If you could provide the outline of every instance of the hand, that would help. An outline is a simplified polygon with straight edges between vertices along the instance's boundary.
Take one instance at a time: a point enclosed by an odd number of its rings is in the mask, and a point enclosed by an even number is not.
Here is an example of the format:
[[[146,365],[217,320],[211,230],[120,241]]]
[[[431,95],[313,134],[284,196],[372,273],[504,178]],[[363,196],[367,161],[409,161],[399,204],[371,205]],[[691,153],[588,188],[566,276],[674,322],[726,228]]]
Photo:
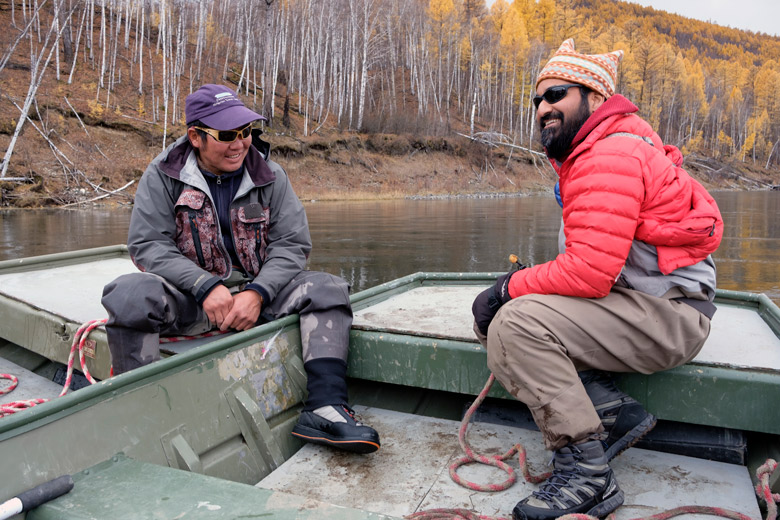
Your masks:
[[[241,331],[250,329],[257,323],[262,307],[262,296],[257,292],[250,289],[238,293],[233,296],[233,302],[231,310],[220,326],[221,331],[230,328]]]
[[[233,297],[228,289],[224,285],[218,284],[212,289],[204,300],[202,304],[203,309],[210,322],[221,328],[226,316],[229,314],[233,305]]]
[[[491,287],[480,293],[475,299],[473,303],[472,310],[477,327],[482,334],[486,335],[490,324],[501,306],[511,299],[508,288],[510,277],[518,271],[514,271],[499,277],[493,287]]]

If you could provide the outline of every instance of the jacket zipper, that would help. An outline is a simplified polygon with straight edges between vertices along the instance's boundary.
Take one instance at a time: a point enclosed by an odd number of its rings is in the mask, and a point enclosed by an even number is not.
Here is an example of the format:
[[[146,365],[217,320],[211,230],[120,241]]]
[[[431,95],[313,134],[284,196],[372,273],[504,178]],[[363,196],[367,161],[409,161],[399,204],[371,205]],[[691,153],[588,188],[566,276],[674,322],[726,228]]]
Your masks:
[[[203,255],[199,233],[196,221],[196,214],[194,210],[188,210],[190,225],[194,246],[196,250],[198,261],[201,268],[205,268],[205,261]]]
[[[261,244],[261,229],[260,231],[261,225],[259,224],[254,224],[255,236],[255,243],[254,252],[257,259],[259,268],[263,266],[263,261],[259,252]]]

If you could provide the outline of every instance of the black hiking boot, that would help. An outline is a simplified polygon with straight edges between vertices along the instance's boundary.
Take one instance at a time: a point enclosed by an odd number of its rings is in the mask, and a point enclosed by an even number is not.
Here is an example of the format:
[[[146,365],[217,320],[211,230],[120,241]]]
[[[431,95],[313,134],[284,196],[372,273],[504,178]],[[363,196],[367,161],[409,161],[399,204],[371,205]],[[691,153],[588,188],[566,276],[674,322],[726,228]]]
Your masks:
[[[569,514],[584,514],[601,518],[607,515],[622,505],[624,498],[623,492],[619,489],[613,473],[607,462],[601,441],[591,440],[577,445],[569,445],[554,452],[553,459],[554,473],[541,485],[540,489],[518,503],[513,510],[513,519],[518,520],[551,520]]]
[[[358,421],[355,417],[354,411],[346,405],[328,405],[312,411],[303,411],[297,423],[292,430],[293,435],[309,442],[330,446],[344,450],[359,453],[372,453],[380,448],[379,434],[374,429]]]
[[[625,393],[619,390],[609,374],[595,369],[578,373],[605,429],[603,442],[608,462],[637,442],[656,425],[656,418],[644,409],[642,405]]]

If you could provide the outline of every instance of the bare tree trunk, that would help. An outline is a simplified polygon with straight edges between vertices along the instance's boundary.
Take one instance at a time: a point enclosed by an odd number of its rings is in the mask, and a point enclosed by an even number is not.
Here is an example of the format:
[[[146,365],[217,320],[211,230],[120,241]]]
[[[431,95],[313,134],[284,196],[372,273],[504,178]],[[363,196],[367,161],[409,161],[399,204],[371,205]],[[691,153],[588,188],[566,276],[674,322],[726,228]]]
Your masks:
[[[105,6],[106,0],[101,0],[101,20],[100,43],[102,52],[100,73],[99,78],[99,88],[103,88],[105,75],[107,69],[106,46],[107,48],[106,35],[106,19]]]
[[[361,59],[360,85],[357,130],[362,129],[365,107],[365,101],[368,78],[369,45],[376,21],[376,17],[372,15],[373,0],[363,0],[363,24],[362,28],[363,36]]]
[[[767,159],[766,163],[765,168],[768,169],[773,155],[775,151],[778,147],[779,144],[780,146],[780,139],[778,139],[775,143]]]
[[[263,114],[269,119],[266,123],[268,127],[272,127],[275,89],[275,76],[271,65],[272,61],[273,35],[272,26],[274,11],[274,0],[265,0],[266,8],[264,14],[264,27],[263,60]]]
[[[78,52],[81,39],[82,31],[84,27],[86,19],[87,10],[84,7],[82,14],[81,22],[79,28],[76,40],[76,46],[72,61],[71,69],[69,75],[68,79],[67,84],[72,84],[73,75],[76,65],[78,57]]]
[[[94,32],[94,0],[87,0],[85,7],[89,14],[89,28],[86,34],[87,42],[85,49],[89,48],[89,59],[94,70],[94,42],[93,38]]]
[[[125,21],[125,35],[123,45],[125,49],[129,49],[129,41],[130,31],[132,16],[132,6],[135,0],[126,0]]]
[[[241,72],[236,90],[239,94],[246,75],[246,88],[248,94],[249,74],[250,43],[252,38],[250,30],[253,11],[254,2],[248,2],[249,11],[246,17],[247,22],[244,29],[245,35],[244,50],[244,54]]]
[[[193,61],[197,60],[197,66],[196,79],[199,84],[201,80],[201,71],[203,51],[206,45],[206,27],[207,23],[205,5],[205,0],[200,0],[198,4],[198,32],[196,46],[195,57]]]
[[[143,64],[143,51],[144,33],[146,32],[144,24],[145,12],[145,8],[143,4],[141,4],[140,29],[140,34],[136,33],[136,37],[139,41],[138,54],[138,67],[139,71],[138,90],[139,95],[143,95],[143,83],[144,79]]]
[[[19,34],[11,45],[10,45],[5,54],[0,61],[0,72],[4,69],[11,56],[12,56],[19,42],[26,37],[29,33],[35,19],[30,19],[24,28]],[[11,2],[12,5],[15,2]],[[44,3],[41,7],[46,4]]]
[[[0,178],[6,177],[8,169],[15,145],[18,139],[27,117],[29,110],[34,100],[38,89],[43,78],[53,53],[58,50],[57,39],[58,33],[54,34],[56,25],[52,24],[47,34],[42,46],[37,54],[34,49],[32,39],[30,39],[31,51],[31,65],[30,69],[31,73],[30,82],[24,104],[21,110],[15,131],[7,148],[0,171]],[[39,9],[34,12],[33,16],[38,18],[39,14]],[[44,55],[46,55],[45,62],[41,65]],[[55,41],[51,43],[52,35]]]
[[[168,62],[169,57],[168,50],[168,46],[166,42],[170,40],[170,35],[168,11],[166,0],[162,0],[160,8],[160,38],[158,39],[163,49],[161,84],[163,99],[164,118],[163,127],[163,133],[162,150],[166,148],[169,100],[169,81],[167,76]]]

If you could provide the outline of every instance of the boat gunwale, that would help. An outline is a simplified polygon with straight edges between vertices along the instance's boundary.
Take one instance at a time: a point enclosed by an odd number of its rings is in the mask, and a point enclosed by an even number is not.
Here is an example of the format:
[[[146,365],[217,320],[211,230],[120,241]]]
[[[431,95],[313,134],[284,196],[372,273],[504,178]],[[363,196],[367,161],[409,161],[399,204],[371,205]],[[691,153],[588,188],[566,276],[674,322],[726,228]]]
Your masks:
[[[171,356],[150,364],[110,378],[25,410],[19,413],[0,419],[0,442],[58,419],[62,415],[68,415],[89,407],[92,403],[109,394],[115,395],[120,391],[130,390],[152,382],[156,376],[166,372],[180,372],[208,359],[219,353],[226,355],[236,350],[261,341],[286,328],[298,323],[299,318],[296,314],[258,326],[252,329],[214,340],[191,350]],[[19,432],[14,432],[14,428],[19,428]]]
[[[219,353],[225,354],[260,341],[282,329],[296,324],[299,318],[296,314],[255,327],[208,343],[123,374],[118,375],[66,395],[4,418],[0,422],[0,442],[89,407],[95,401],[107,395],[151,383],[155,377],[168,371],[180,372]],[[472,285],[491,282],[504,273],[417,272],[350,295],[353,310],[358,310],[406,291],[410,286],[463,284]],[[718,289],[716,301],[754,308],[779,338],[780,336],[780,309],[764,294],[722,290]],[[87,254],[59,254],[31,257],[25,266],[47,264],[60,255],[66,255],[68,259],[87,258],[108,253],[126,252],[126,246],[108,246],[86,250]],[[0,261],[0,271],[10,263]],[[22,266],[19,261],[11,261],[14,267]],[[466,345],[473,345],[467,342],[460,342]]]
[[[52,266],[62,266],[83,263],[98,259],[129,256],[128,246],[121,244],[85,249],[21,258],[19,259],[0,260],[0,274],[7,274],[41,269]]]

